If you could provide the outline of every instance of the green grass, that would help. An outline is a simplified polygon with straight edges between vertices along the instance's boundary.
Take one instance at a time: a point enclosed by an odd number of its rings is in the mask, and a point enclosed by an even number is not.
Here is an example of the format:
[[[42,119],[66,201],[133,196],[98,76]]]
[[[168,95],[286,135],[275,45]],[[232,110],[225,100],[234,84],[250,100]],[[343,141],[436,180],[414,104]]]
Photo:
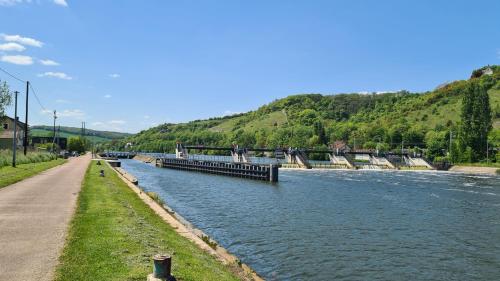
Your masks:
[[[44,152],[40,152],[28,151],[27,155],[23,154],[22,150],[17,150],[16,157],[16,164],[25,164],[41,162],[45,162],[57,159],[57,155],[50,153]],[[12,150],[0,150],[0,167],[6,166],[10,166],[12,162]]]
[[[25,179],[51,168],[67,162],[63,159],[57,159],[52,161],[24,164],[20,164],[15,168],[10,166],[0,167],[0,188],[7,186]]]
[[[249,122],[244,124],[242,128],[246,131],[254,132],[260,129],[263,129],[267,131],[271,131],[276,128],[274,127],[275,122],[279,127],[286,123],[286,117],[284,113],[280,111],[272,112]],[[233,130],[233,129],[240,120],[244,119],[244,117],[238,117],[225,120],[220,124],[214,127],[210,128],[211,131],[220,132],[229,132]]]
[[[221,264],[208,254],[201,250],[193,243],[177,234],[173,228],[167,224],[148,207],[108,166],[97,166],[93,161],[86,174],[81,192],[79,196],[77,210],[71,224],[66,244],[58,266],[55,280],[101,280],[146,280],[147,275],[152,272],[152,257],[160,252],[173,255],[173,264],[172,273],[179,280],[239,280],[231,272],[229,267]],[[105,169],[106,177],[98,177],[100,168]]]
[[[32,129],[31,131],[30,129],[31,136],[39,136],[43,137],[48,136],[52,137],[53,136],[53,132],[52,130],[40,129]],[[112,139],[99,136],[86,136],[86,137],[89,141],[98,143],[105,142],[113,140]],[[61,132],[60,131],[59,136],[64,138],[77,137],[81,135],[75,133]]]

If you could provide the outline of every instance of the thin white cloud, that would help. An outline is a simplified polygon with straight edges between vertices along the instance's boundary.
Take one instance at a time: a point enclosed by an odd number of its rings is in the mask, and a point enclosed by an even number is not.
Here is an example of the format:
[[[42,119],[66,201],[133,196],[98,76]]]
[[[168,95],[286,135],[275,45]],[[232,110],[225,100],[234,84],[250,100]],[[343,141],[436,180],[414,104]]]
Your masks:
[[[111,95],[107,94],[102,97],[106,98],[110,98],[113,96]]]
[[[111,78],[114,78],[115,79],[120,77],[120,74],[114,73],[113,74],[109,74],[110,79]]]
[[[242,112],[227,110],[223,112],[224,116],[234,115],[237,114],[241,114]]]
[[[53,114],[53,111],[52,110],[44,109],[45,110],[41,110],[40,113],[40,114],[45,115],[49,115]]]
[[[107,122],[109,123],[107,124],[116,125],[122,125],[126,123],[126,121],[122,120],[112,120]]]
[[[1,61],[14,64],[21,65],[29,65],[33,64],[33,58],[29,56],[19,55],[5,55],[0,58]]]
[[[0,6],[13,6],[19,4],[25,3],[29,4],[33,2],[32,0],[0,0]],[[66,7],[68,6],[66,0],[52,0],[52,1],[54,4]],[[39,2],[41,1],[36,1]]]
[[[0,6],[11,6],[22,3],[24,1],[22,0],[0,0]]]
[[[54,4],[62,6],[67,7],[68,5],[66,1],[67,0],[53,0]]]
[[[11,42],[15,42],[24,45],[36,47],[42,47],[44,43],[38,40],[32,38],[20,36],[21,35],[15,35],[1,34],[1,38],[2,37],[4,41]]]
[[[378,94],[395,93],[400,92],[398,91],[371,91],[373,92],[367,91],[361,91],[356,93],[359,93],[357,94],[365,95]]]
[[[7,42],[9,43],[0,44],[0,51],[14,51],[21,52],[25,50],[26,49],[24,46],[17,43],[11,42]]]
[[[67,104],[71,103],[70,101],[63,99],[58,99],[54,102],[61,104]]]
[[[39,60],[40,64],[47,66],[56,66],[61,65],[57,62],[49,59],[45,60]]]
[[[79,109],[71,109],[73,110],[66,109],[61,112],[57,112],[57,116],[60,117],[73,118],[78,119],[82,119],[86,116],[85,112]]]
[[[117,131],[123,131],[123,128],[120,126],[126,124],[126,121],[122,120],[109,120],[111,121],[103,122],[99,121],[95,122],[92,123],[92,126],[97,127],[102,130]]]
[[[38,77],[51,77],[66,80],[72,80],[73,78],[65,73],[61,72],[46,72],[44,73],[38,74]]]
[[[148,115],[143,116],[144,119],[150,119],[150,116]]]

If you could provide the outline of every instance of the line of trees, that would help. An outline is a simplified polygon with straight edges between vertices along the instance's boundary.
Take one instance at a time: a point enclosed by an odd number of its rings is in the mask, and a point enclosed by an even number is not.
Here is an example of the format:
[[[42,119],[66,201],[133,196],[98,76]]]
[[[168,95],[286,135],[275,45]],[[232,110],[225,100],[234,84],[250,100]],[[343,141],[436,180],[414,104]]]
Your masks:
[[[0,118],[4,117],[6,107],[10,105],[12,101],[12,96],[10,92],[8,84],[4,81],[2,82],[0,79]],[[1,131],[4,128],[0,128]]]
[[[487,150],[489,149],[488,140],[488,136],[492,128],[492,118],[488,93],[486,87],[477,81],[468,85],[462,100],[461,121],[459,139],[454,150],[455,157],[454,158],[455,162],[473,162],[484,159],[487,155]]]

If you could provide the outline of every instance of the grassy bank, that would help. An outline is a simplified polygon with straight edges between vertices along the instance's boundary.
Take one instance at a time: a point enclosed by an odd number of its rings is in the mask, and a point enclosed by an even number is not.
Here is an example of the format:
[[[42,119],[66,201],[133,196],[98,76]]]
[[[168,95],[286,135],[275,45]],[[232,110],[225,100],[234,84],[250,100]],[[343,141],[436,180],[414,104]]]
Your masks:
[[[67,160],[61,159],[58,159],[49,161],[25,164],[20,164],[15,168],[8,166],[0,167],[0,188],[4,187],[17,182],[35,175],[41,172],[64,163]]]
[[[177,234],[174,229],[167,224],[158,216],[106,165],[98,166],[93,161],[87,172],[79,198],[76,213],[71,224],[66,246],[61,257],[55,280],[145,280],[147,275],[152,272],[152,256],[158,253],[167,253],[173,255],[173,273],[178,280],[238,280],[231,272],[229,267],[222,265],[211,256],[198,248],[191,242]],[[105,169],[106,177],[98,177],[100,168]]]

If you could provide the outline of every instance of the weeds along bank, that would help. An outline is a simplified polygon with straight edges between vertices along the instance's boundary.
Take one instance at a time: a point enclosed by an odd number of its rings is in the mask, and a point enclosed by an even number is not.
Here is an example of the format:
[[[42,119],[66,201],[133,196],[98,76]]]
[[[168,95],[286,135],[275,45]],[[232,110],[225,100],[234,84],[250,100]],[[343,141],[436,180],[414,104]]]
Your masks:
[[[34,163],[45,162],[57,159],[57,155],[45,152],[28,152],[26,156],[19,149],[16,154],[16,164],[25,164]],[[12,150],[0,150],[0,167],[8,166],[12,164]]]

